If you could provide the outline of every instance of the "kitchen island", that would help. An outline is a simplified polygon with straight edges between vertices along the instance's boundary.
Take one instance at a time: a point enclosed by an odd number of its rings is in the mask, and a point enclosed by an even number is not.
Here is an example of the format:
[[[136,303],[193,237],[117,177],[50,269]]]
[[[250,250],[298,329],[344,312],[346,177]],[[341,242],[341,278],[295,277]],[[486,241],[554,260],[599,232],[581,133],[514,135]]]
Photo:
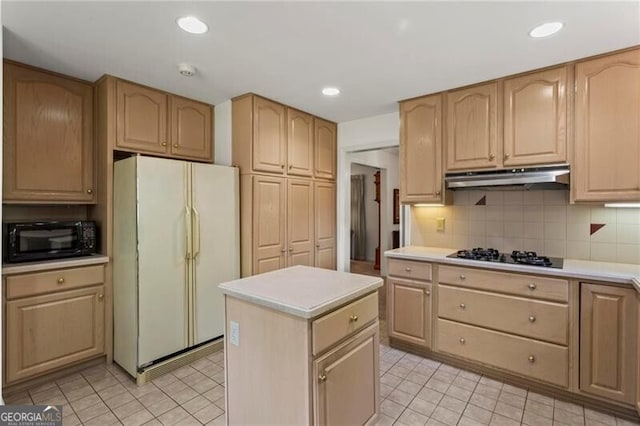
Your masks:
[[[220,288],[225,295],[225,353],[227,424],[316,424],[375,424],[379,408],[379,355],[378,302],[377,290],[383,283],[381,278],[340,272],[303,266],[296,266],[221,284]]]

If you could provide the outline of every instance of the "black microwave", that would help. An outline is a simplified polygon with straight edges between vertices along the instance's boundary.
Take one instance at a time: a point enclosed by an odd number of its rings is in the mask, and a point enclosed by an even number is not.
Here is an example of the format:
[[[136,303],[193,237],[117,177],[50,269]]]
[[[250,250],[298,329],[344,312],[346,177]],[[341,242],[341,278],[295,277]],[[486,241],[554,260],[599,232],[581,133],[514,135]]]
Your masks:
[[[96,253],[97,243],[97,237],[96,222],[80,220],[78,221],[50,221],[3,223],[3,233],[4,261],[8,263],[43,260],[90,255]]]

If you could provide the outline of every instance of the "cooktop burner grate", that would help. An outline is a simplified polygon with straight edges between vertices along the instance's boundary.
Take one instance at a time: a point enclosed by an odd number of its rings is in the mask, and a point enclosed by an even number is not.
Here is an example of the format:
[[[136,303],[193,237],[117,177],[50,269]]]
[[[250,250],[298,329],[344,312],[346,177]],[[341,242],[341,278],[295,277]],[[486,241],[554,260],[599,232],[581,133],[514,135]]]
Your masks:
[[[535,251],[514,251],[510,254],[502,253],[495,249],[491,248],[471,248],[473,249],[458,250],[457,252],[447,256],[447,257],[498,263],[518,264],[562,269],[563,265],[563,259],[538,255]]]

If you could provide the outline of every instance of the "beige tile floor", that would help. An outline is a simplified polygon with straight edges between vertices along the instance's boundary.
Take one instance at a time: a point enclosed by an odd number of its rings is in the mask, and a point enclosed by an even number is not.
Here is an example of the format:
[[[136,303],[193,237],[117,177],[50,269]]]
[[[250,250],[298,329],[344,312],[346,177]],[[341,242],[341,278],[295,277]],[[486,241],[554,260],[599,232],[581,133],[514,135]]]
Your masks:
[[[566,426],[629,426],[640,425],[506,384],[463,370],[388,347],[387,338],[381,338],[380,353],[381,399],[381,415],[378,425],[447,425],[472,426],[476,425],[517,426]],[[225,423],[223,353],[220,351],[142,386],[137,386],[133,380],[116,365],[94,367],[47,384],[5,397],[6,404],[63,404],[64,426],[121,424],[128,425],[221,425]],[[382,331],[386,328],[381,320]]]

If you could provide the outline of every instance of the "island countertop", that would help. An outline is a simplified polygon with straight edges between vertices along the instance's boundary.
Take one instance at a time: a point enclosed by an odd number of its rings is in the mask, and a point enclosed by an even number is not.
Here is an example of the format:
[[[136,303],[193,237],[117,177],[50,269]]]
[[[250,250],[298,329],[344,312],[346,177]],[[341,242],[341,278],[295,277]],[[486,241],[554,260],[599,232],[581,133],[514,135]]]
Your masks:
[[[457,251],[456,249],[415,246],[408,246],[397,249],[389,250],[384,253],[385,257],[411,260],[428,261],[445,264],[474,267],[513,272],[528,273],[573,279],[596,280],[631,285],[640,293],[640,265],[592,261],[572,259],[564,259],[563,269],[549,268],[543,268],[536,266],[518,265],[495,262],[480,262],[472,260],[446,257]]]
[[[316,317],[359,297],[375,290],[383,285],[383,280],[379,277],[362,275],[304,266],[291,267],[240,279],[220,284],[219,287],[224,294],[296,316],[308,319]]]

